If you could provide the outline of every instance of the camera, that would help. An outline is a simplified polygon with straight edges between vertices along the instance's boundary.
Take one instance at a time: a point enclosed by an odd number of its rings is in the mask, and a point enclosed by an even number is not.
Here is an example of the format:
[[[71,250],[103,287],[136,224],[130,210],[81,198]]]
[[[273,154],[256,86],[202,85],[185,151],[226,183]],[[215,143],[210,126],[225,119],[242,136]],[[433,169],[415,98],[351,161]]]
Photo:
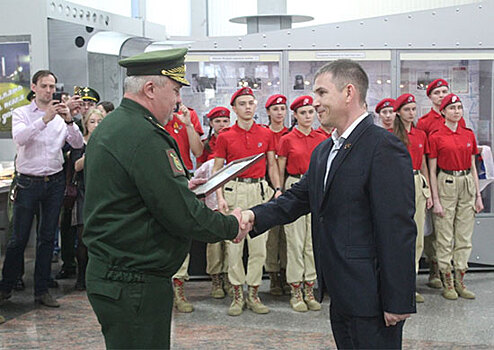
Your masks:
[[[62,102],[62,94],[63,96],[62,92],[54,92],[52,96],[52,100],[59,101],[57,102]]]

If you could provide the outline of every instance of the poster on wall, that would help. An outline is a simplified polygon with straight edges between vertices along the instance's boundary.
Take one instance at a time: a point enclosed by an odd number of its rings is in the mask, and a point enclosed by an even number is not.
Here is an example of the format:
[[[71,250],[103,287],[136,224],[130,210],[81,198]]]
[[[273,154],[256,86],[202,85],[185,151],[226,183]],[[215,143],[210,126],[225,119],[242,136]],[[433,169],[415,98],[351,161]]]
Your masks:
[[[26,98],[30,90],[30,67],[29,42],[2,42],[0,45],[0,132],[10,132],[12,123],[12,111],[16,108],[29,103]]]
[[[450,67],[451,87],[451,91],[457,94],[465,94],[469,92],[468,74],[469,74],[467,66],[461,66],[457,67]]]

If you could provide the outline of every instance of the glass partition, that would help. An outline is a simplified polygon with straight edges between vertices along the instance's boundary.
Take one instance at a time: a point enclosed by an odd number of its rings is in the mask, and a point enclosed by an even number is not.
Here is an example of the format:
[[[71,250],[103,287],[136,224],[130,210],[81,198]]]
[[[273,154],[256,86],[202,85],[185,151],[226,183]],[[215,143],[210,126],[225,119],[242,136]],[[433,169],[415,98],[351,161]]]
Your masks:
[[[293,51],[289,52],[289,75],[287,97],[290,103],[299,96],[308,94],[312,95],[314,79],[315,74],[319,68],[329,61],[345,58],[354,60],[360,63],[367,73],[369,77],[369,88],[367,96],[368,110],[373,112],[376,104],[382,99],[386,97],[391,97],[391,55],[390,51],[382,50],[378,51]],[[319,126],[317,120],[315,127]],[[375,123],[379,122],[376,118]]]
[[[248,86],[252,88],[258,103],[255,118],[257,123],[267,124],[268,118],[264,106],[266,100],[271,94],[279,93],[281,84],[280,77],[280,67],[281,53],[241,53],[236,54],[228,53],[201,54],[189,53],[186,58],[187,72],[187,79],[191,82],[191,87],[184,87],[181,94],[184,104],[195,109],[205,130],[210,129],[206,116],[209,110],[217,106],[223,106],[231,109],[230,100],[233,93],[241,87]],[[232,123],[237,117],[232,113]]]
[[[426,94],[426,90],[429,83],[438,78],[446,79],[450,85],[450,91],[458,95],[463,102],[464,110],[464,116],[467,126],[473,130],[476,136],[479,146],[488,146],[492,148],[493,97],[493,76],[494,52],[483,51],[469,52],[457,51],[453,52],[409,52],[400,54],[401,66],[401,72],[400,93],[413,93],[416,97],[418,108],[417,119],[430,111],[431,103]],[[494,209],[494,187],[491,183],[482,193],[485,208],[484,213],[492,213]],[[482,174],[482,169],[478,172]]]

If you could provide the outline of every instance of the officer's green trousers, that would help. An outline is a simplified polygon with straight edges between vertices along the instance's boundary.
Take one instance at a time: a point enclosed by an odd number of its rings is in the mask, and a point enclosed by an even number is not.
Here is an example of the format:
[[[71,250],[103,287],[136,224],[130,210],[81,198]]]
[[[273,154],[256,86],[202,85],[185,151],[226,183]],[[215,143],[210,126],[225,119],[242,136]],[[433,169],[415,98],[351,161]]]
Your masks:
[[[116,271],[90,256],[86,276],[88,298],[101,326],[107,349],[170,349],[170,331],[173,302],[173,292],[170,278],[145,275],[126,271]]]

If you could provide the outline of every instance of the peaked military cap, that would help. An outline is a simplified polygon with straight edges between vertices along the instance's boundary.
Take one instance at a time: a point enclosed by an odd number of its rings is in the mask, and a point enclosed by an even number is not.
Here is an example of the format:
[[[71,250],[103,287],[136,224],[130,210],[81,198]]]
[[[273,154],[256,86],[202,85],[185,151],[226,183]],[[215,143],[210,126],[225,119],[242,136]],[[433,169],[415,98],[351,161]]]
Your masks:
[[[123,67],[127,68],[127,76],[152,75],[161,75],[166,76],[178,82],[183,85],[189,86],[190,84],[185,77],[185,56],[187,52],[187,48],[178,48],[174,49],[162,50],[148,52],[136,55],[119,61],[119,64]]]
[[[77,86],[75,87],[74,88],[74,93],[77,95],[81,96],[82,101],[83,100],[88,100],[93,101],[97,103],[100,101],[100,97],[97,91],[90,87],[81,87]]]

